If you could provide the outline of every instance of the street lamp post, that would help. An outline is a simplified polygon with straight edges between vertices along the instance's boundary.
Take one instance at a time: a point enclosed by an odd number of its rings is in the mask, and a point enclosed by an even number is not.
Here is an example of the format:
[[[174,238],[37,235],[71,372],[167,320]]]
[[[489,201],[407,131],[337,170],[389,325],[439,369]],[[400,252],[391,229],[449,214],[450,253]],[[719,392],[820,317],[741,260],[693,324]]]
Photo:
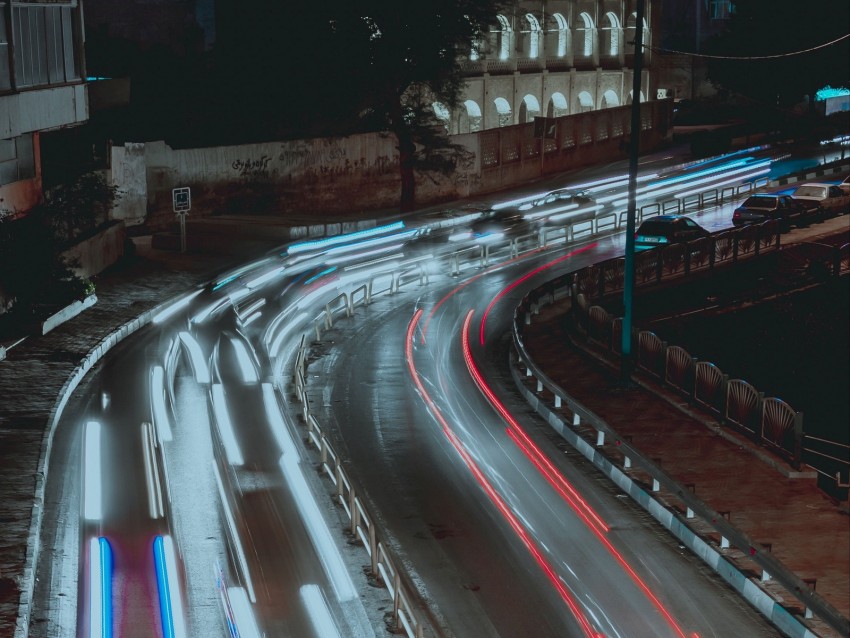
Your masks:
[[[632,355],[632,313],[634,280],[635,230],[637,176],[641,122],[640,109],[641,79],[643,55],[642,47],[645,0],[637,0],[634,45],[633,79],[629,157],[628,199],[625,251],[623,305],[624,309],[621,339],[621,383],[625,388],[631,383]]]

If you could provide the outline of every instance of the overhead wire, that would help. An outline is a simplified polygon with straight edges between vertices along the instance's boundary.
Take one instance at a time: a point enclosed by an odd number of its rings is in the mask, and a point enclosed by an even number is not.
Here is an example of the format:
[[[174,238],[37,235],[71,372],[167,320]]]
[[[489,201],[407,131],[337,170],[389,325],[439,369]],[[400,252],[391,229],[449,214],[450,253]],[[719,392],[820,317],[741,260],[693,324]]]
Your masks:
[[[697,58],[701,58],[731,60],[761,60],[782,58],[795,56],[815,51],[832,45],[846,39],[850,38],[850,32],[830,41],[810,48],[778,54],[755,56],[738,56],[722,55],[704,54],[693,52],[669,49],[644,45],[644,48],[660,54],[673,54],[686,55]]]

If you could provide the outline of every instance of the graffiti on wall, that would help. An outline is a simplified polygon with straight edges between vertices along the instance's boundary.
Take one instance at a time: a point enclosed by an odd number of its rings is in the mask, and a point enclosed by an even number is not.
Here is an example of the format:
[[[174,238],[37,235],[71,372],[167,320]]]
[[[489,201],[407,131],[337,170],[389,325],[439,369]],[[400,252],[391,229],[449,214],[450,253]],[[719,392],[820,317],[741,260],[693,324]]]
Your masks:
[[[236,171],[241,177],[249,177],[253,178],[262,177],[268,177],[268,165],[272,158],[266,155],[262,155],[261,157],[254,159],[249,158],[244,160],[239,159],[232,161],[231,168]]]

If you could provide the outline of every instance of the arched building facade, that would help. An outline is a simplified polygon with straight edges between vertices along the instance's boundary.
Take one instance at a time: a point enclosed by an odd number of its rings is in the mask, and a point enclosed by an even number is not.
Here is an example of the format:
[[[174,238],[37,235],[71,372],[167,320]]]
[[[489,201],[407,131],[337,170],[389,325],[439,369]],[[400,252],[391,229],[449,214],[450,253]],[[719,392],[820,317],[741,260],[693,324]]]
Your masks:
[[[497,15],[490,33],[473,47],[462,66],[468,78],[461,105],[452,112],[440,106],[438,113],[451,134],[461,134],[534,121],[534,116],[557,117],[624,105],[631,102],[636,14],[636,0],[544,0],[540,2],[518,2],[511,13]],[[641,81],[642,99],[654,98],[652,53],[644,48],[644,65]],[[643,42],[651,45],[656,20],[653,2],[649,0],[645,5]]]

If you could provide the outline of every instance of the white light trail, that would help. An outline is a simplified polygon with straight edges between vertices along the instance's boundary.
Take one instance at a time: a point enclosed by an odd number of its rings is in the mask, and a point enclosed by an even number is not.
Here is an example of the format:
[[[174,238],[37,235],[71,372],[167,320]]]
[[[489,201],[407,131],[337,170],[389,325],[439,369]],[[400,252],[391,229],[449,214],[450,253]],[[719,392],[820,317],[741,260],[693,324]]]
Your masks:
[[[149,514],[152,519],[157,519],[164,516],[164,510],[161,484],[157,470],[157,463],[153,438],[153,431],[150,423],[142,423],[141,428],[143,443],[143,452],[148,496]]]
[[[281,454],[288,454],[300,463],[300,456],[297,448],[287,429],[279,408],[272,384],[264,383],[262,386],[264,405],[268,421],[273,434],[281,449]]]
[[[227,407],[222,384],[213,384],[211,391],[213,410],[218,430],[229,462],[233,465],[240,466],[244,464],[244,459],[237,441]]]
[[[203,384],[209,384],[211,380],[208,366],[206,360],[204,359],[200,345],[190,333],[184,331],[179,333],[180,340],[187,349],[192,367],[195,374],[196,382]]]
[[[280,266],[269,271],[245,283],[247,288],[252,290],[257,288],[283,274],[284,272],[284,267]]]
[[[247,384],[251,384],[256,383],[259,379],[255,365],[248,352],[244,342],[240,339],[236,338],[231,338],[230,340],[235,352],[237,360],[243,380]]]
[[[153,366],[151,373],[151,381],[150,396],[153,422],[158,435],[159,441],[171,441],[173,438],[165,401],[165,388],[164,369],[160,366]]]
[[[262,638],[263,634],[260,631],[253,613],[253,610],[246,597],[244,588],[238,587],[229,587],[227,591],[238,634],[238,638]]]
[[[235,549],[236,557],[242,572],[243,578],[245,582],[251,602],[256,602],[256,598],[246,557],[238,532],[235,520],[229,506],[221,477],[216,462],[213,460],[212,464],[215,478],[226,521]]]
[[[315,633],[323,638],[341,638],[328,606],[319,587],[313,583],[309,585],[303,585],[300,589],[300,595],[303,603],[309,614]]]
[[[85,425],[84,466],[84,517],[88,520],[101,520],[103,515],[101,461],[101,426],[99,422],[90,421]]]
[[[283,454],[280,459],[280,466],[319,557],[333,585],[338,600],[342,602],[357,598],[357,593],[343,560],[326,524],[313,498],[301,468],[296,458]]]
[[[176,314],[187,307],[195,297],[196,297],[203,291],[199,290],[190,294],[171,304],[170,306],[153,316],[152,321],[155,324],[163,323]]]

